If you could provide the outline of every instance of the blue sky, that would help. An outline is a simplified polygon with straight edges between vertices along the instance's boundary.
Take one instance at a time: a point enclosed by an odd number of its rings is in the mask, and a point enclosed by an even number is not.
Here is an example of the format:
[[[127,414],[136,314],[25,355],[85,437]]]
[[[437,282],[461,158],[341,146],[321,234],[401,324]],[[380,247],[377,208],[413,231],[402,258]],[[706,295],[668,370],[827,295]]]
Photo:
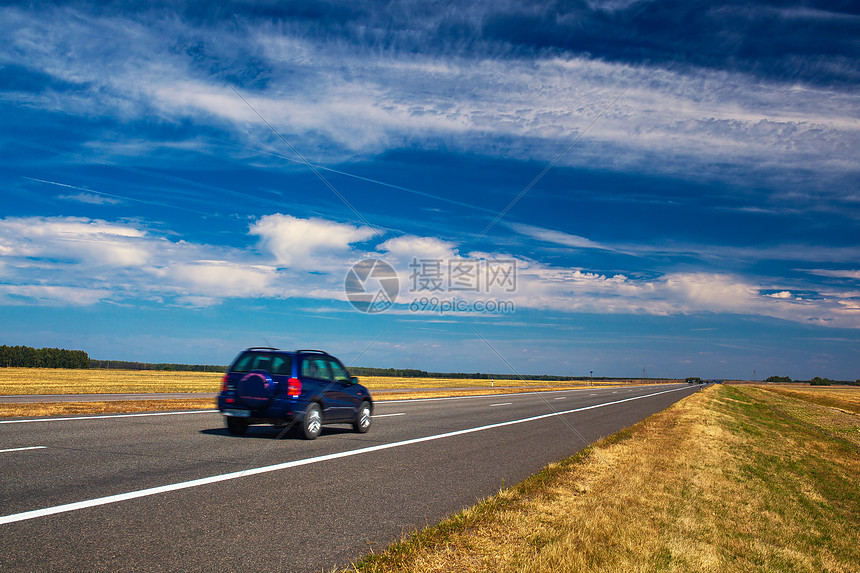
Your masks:
[[[246,345],[323,348],[358,365],[448,371],[578,375],[749,378],[770,376],[860,378],[860,63],[860,8],[853,2],[686,2],[611,0],[576,2],[416,2],[166,3],[7,3],[0,7],[0,147],[0,319],[0,343],[75,348],[101,359],[225,364]],[[387,261],[400,278],[395,304],[383,312],[362,313],[349,302],[343,283],[352,265],[367,258]],[[417,288],[431,260],[444,269],[486,269],[492,262],[516,268],[515,285],[487,284],[487,274],[476,274],[474,290],[457,290],[449,274],[435,289]],[[432,298],[464,305],[444,312],[415,302]],[[505,313],[478,310],[487,301],[507,304]],[[374,294],[381,284],[373,275],[362,286]]]

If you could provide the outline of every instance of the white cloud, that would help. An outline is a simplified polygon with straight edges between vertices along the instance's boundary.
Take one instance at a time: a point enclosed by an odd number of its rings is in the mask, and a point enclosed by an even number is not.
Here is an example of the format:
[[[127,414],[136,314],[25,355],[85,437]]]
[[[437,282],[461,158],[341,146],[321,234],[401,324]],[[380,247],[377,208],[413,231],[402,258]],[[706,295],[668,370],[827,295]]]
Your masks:
[[[524,235],[546,242],[574,248],[600,249],[607,250],[617,250],[613,248],[593,241],[584,237],[563,232],[530,225],[520,224],[510,224],[509,226],[517,232]]]
[[[102,195],[90,193],[85,193],[81,192],[81,193],[66,195],[61,195],[57,197],[61,199],[96,205],[115,205],[121,203],[120,200]]]
[[[76,86],[73,91],[7,92],[7,98],[64,113],[128,120],[195,121],[208,126],[219,123],[247,141],[271,137],[266,127],[211,69],[176,47],[183,42],[206,44],[208,57],[222,70],[244,67],[251,55],[266,72],[266,83],[241,88],[244,97],[283,134],[302,139],[302,150],[324,149],[330,162],[360,154],[368,156],[393,148],[417,146],[548,161],[567,145],[628,87],[625,93],[562,160],[560,164],[672,174],[691,173],[697,178],[746,180],[751,169],[759,176],[780,179],[800,166],[817,176],[805,180],[826,196],[845,194],[845,186],[829,186],[827,180],[858,173],[853,151],[860,141],[857,95],[850,91],[801,85],[790,88],[742,73],[690,68],[682,72],[646,65],[638,67],[580,57],[545,56],[526,60],[419,55],[387,51],[367,52],[313,38],[296,29],[250,22],[228,29],[168,19],[154,22],[90,15],[70,8],[25,11],[11,7],[0,10],[0,25],[8,32],[7,47],[0,50],[0,62],[15,62]],[[610,8],[628,5],[628,0],[603,3]]]
[[[388,253],[395,261],[407,264],[414,259],[445,260],[459,258],[454,243],[433,237],[422,237],[410,235],[405,235],[387,240],[378,247]]]
[[[0,218],[0,267],[3,271],[3,301],[10,304],[28,300],[31,304],[64,303],[82,305],[102,301],[177,300],[185,304],[195,300],[198,305],[205,300],[216,302],[231,297],[282,296],[276,285],[276,269],[257,260],[257,254],[220,247],[165,239],[130,224],[71,217]]]
[[[85,305],[105,301],[135,304],[149,299],[163,304],[210,305],[230,297],[344,300],[343,281],[350,264],[371,254],[353,246],[374,237],[371,229],[317,218],[301,219],[290,215],[276,214],[261,217],[250,229],[270,258],[269,262],[254,250],[243,250],[167,239],[132,224],[77,218],[54,218],[42,217],[0,219],[0,304],[58,304]],[[410,264],[413,259],[440,260],[444,272],[449,262],[475,262],[492,259],[516,262],[516,289],[512,292],[502,289],[435,293],[473,301],[490,297],[512,301],[521,309],[544,309],[559,312],[618,313],[662,315],[710,312],[746,314],[841,327],[860,328],[860,292],[798,289],[796,283],[790,290],[724,273],[674,272],[648,278],[638,278],[619,273],[609,275],[578,268],[556,267],[504,253],[460,255],[456,244],[433,237],[409,235],[387,239],[376,246],[402,277],[400,305],[409,304]],[[792,296],[792,291],[815,292],[815,296]]]
[[[222,261],[191,261],[172,265],[159,269],[155,274],[184,289],[196,296],[207,296],[212,300],[227,297],[253,297],[268,296],[272,294],[271,288],[276,278],[275,268],[258,265],[246,265]]]
[[[781,292],[772,293],[765,295],[772,298],[783,299],[787,299],[792,297],[790,296],[792,296],[790,291],[779,291]]]
[[[838,270],[816,269],[803,269],[808,273],[821,276],[860,280],[860,270]]]
[[[44,217],[11,218],[0,221],[0,252],[7,256],[60,261],[85,262],[90,265],[100,267],[131,267],[143,265],[151,258],[150,245],[143,231],[127,226],[82,218],[68,217],[56,218]]]
[[[0,305],[11,305],[88,306],[111,298],[112,294],[109,290],[77,287],[40,285],[27,284],[21,285],[0,284]]]
[[[376,234],[370,227],[359,227],[318,218],[300,219],[289,215],[275,214],[262,217],[250,227],[250,234],[260,236],[260,246],[273,255],[277,264],[296,269],[318,270],[330,267],[333,262],[344,261],[352,257],[350,252],[351,244],[368,240]]]

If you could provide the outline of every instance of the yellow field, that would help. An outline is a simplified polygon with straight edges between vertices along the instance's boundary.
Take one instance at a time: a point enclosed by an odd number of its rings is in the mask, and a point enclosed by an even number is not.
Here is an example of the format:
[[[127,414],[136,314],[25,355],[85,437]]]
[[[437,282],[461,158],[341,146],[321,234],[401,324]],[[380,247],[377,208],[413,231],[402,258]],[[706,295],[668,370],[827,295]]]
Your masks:
[[[71,394],[181,392],[217,392],[220,388],[220,383],[223,373],[154,371],[112,370],[93,369],[87,370],[26,368],[0,368],[0,395],[35,394]]]
[[[822,405],[834,407],[860,414],[860,387],[844,386],[825,386],[793,385],[789,386],[775,385],[756,385],[757,388],[785,396],[797,398]]]
[[[121,370],[93,369],[89,370],[14,368],[0,368],[0,395],[35,394],[145,393],[160,392],[218,392],[223,373],[183,372],[140,370]],[[589,382],[584,380],[558,382],[535,380],[505,380],[389,377],[365,376],[359,380],[371,390],[383,389],[432,388],[480,388],[543,387],[566,388],[588,386]],[[618,385],[620,382],[597,382],[593,385]]]
[[[467,379],[453,378],[421,378],[370,376],[361,376],[359,381],[371,390],[378,389],[443,388],[497,388],[550,387],[548,386],[563,388],[588,386],[588,382],[584,380],[565,381],[523,380],[518,379],[514,380]],[[617,381],[612,385],[618,385]]]
[[[210,398],[196,398],[194,399],[145,400],[113,401],[77,402],[59,402],[12,404],[0,404],[0,417],[34,417],[91,415],[145,412],[199,410],[216,409],[215,400]]]
[[[147,393],[213,393],[219,391],[222,373],[90,369],[86,370],[18,368],[0,368],[0,396],[17,395]],[[374,396],[377,401],[512,393],[527,391],[547,391],[587,387],[593,384],[585,380],[557,382],[537,380],[505,380],[391,377],[367,376],[359,380],[372,391],[385,390],[403,390]],[[0,404],[0,417],[91,414],[189,409],[206,409],[214,406],[214,400],[199,399],[193,400],[171,399],[158,400],[57,403]],[[643,383],[639,380],[595,382],[593,386]]]

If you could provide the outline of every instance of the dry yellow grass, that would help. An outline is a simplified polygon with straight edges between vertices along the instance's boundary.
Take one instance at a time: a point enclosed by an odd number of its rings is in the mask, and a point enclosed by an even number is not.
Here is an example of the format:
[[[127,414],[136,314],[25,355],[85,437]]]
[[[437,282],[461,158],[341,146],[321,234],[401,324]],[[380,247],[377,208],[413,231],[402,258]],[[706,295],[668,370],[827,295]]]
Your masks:
[[[17,368],[0,368],[0,395],[90,394],[113,393],[209,393],[219,391],[222,373],[92,369],[88,370]],[[551,382],[539,380],[506,380],[492,381],[483,379],[419,378],[366,376],[359,378],[370,390],[426,388],[435,390],[386,393],[375,396],[377,401],[512,393],[526,391],[546,391],[587,387],[591,384],[587,381],[565,382]],[[0,405],[0,417],[21,416],[37,416],[79,414],[149,411],[185,408],[183,400],[111,402],[47,403],[8,405]],[[629,380],[627,384],[637,384],[640,380]],[[594,386],[611,384],[603,381]],[[610,383],[618,386],[626,381]]]
[[[839,388],[817,387],[810,389],[786,390],[769,386],[757,386],[761,392],[758,397],[775,408],[779,409],[796,418],[813,425],[832,435],[840,437],[860,446],[860,387]]]
[[[37,394],[137,393],[170,392],[218,392],[223,373],[91,369],[87,370],[27,368],[0,368],[0,395]]]
[[[416,391],[390,392],[375,394],[373,399],[378,402],[389,400],[412,399],[419,399],[449,397],[479,396],[483,395],[510,394],[528,392],[547,392],[582,388],[577,386],[551,386],[549,387],[521,388],[483,388],[467,389],[463,390],[459,389]]]
[[[121,370],[93,369],[87,370],[24,368],[0,368],[0,395],[34,394],[122,393],[180,392],[218,392],[223,373],[203,372],[183,372],[140,370]],[[365,376],[359,380],[370,389],[441,388],[472,387],[476,388],[539,387],[573,388],[590,385],[588,381],[554,382],[535,380],[500,380],[494,381],[483,379],[420,378]],[[611,384],[637,383],[641,381],[611,382]],[[602,385],[610,385],[604,381]]]
[[[507,490],[433,528],[413,536],[350,569],[365,572],[577,571],[860,571],[860,522],[860,496],[855,485],[860,477],[859,451],[775,407],[767,401],[790,399],[768,394],[763,402],[760,390],[719,386],[684,399],[672,407],[513,488]]]
[[[826,406],[831,406],[855,413],[860,415],[860,387],[850,386],[795,386],[757,385],[756,388],[785,396],[797,398]]]
[[[585,380],[555,381],[524,379],[503,380],[447,378],[421,378],[378,376],[360,376],[360,382],[371,390],[378,389],[431,388],[458,388],[465,387],[488,388],[502,388],[511,387],[522,388],[551,386],[561,388],[575,388],[589,386],[613,386],[627,384],[642,384],[642,380],[598,381],[592,382]]]
[[[215,409],[215,402],[211,399],[172,399],[168,400],[101,401],[93,402],[60,402],[13,404],[0,404],[0,417],[32,417],[84,415],[168,411],[197,410]]]

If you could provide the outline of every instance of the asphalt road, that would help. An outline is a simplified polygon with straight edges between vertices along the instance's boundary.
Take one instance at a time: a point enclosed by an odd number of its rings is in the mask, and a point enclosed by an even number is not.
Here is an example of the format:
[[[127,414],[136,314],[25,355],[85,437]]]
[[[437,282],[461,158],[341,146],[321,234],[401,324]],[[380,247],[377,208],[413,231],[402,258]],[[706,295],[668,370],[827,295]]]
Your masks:
[[[266,426],[253,427],[241,439],[226,433],[220,414],[209,412],[0,421],[0,571],[235,571],[239,570],[328,571],[387,545],[402,533],[433,524],[508,485],[515,484],[551,462],[567,457],[599,438],[625,428],[699,389],[678,384],[378,403],[369,434],[353,434],[347,426],[329,426],[315,442],[279,436],[279,430]]]

